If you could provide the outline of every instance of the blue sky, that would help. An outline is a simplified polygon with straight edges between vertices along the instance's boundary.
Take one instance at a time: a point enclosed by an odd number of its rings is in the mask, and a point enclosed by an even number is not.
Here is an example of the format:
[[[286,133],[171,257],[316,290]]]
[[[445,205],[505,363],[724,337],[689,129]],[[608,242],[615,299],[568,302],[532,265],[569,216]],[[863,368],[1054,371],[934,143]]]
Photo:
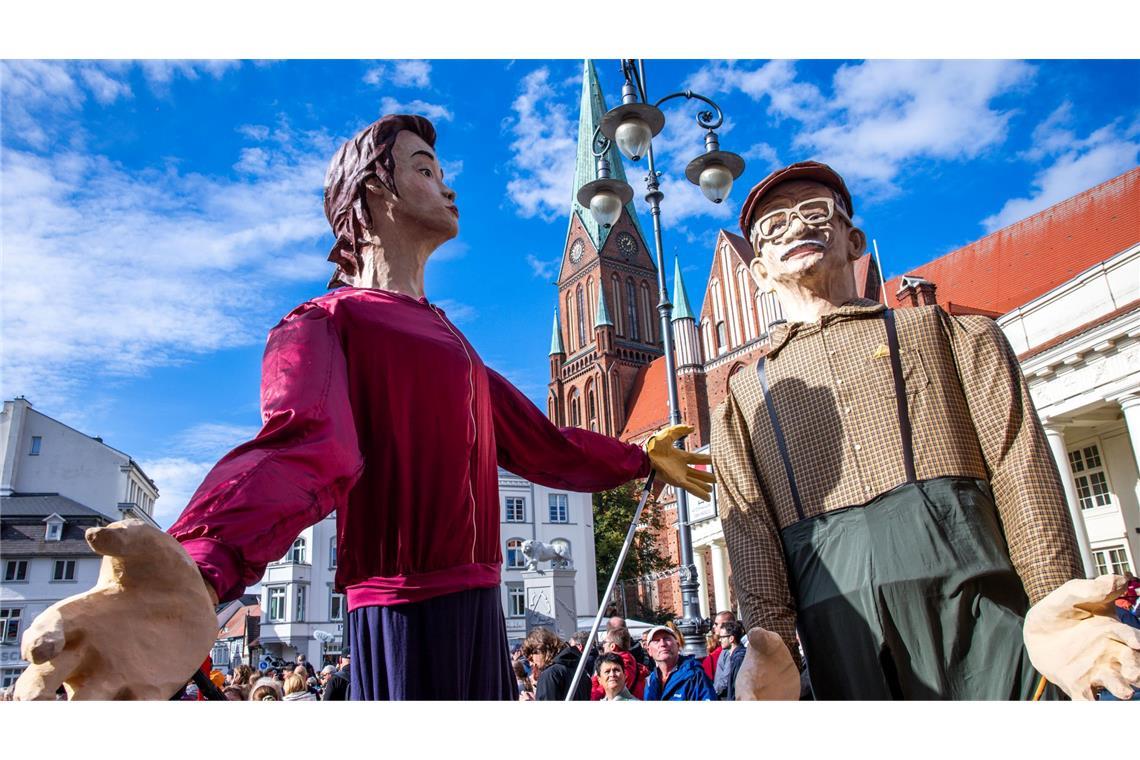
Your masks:
[[[2,62],[0,165],[3,175],[3,362],[0,395],[26,395],[39,410],[111,443],[140,461],[162,491],[157,518],[168,526],[215,459],[257,430],[259,361],[266,333],[293,305],[324,292],[330,236],[320,205],[325,163],[339,143],[384,112],[418,112],[433,118],[439,132],[438,149],[462,210],[460,236],[439,251],[427,269],[428,296],[447,310],[486,360],[542,406],[555,291],[552,281],[566,233],[581,83],[581,60],[401,60],[397,61],[8,61]],[[1140,150],[1140,65],[1133,61],[762,61],[648,60],[646,70],[651,98],[690,87],[718,101],[728,116],[720,145],[745,156],[748,167],[723,206],[710,205],[682,176],[683,166],[703,148],[694,103],[667,103],[667,128],[655,142],[662,178],[665,259],[679,254],[691,297],[700,300],[718,229],[732,229],[746,189],[777,165],[810,158],[828,161],[846,177],[856,198],[857,220],[878,243],[887,276],[897,274],[1136,166]],[[621,80],[616,60],[596,61],[609,106],[619,101]],[[625,163],[642,208],[644,168]]]

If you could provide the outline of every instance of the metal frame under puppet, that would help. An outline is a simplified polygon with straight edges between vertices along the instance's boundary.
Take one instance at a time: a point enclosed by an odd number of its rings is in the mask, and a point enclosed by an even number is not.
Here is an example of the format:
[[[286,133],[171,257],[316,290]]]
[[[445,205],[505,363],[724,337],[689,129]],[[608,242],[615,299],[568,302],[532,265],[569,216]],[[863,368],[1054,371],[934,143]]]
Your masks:
[[[578,491],[601,491],[648,474],[651,464],[666,481],[707,498],[712,475],[689,466],[709,459],[664,444],[650,452],[586,430],[554,427],[520,391],[486,365],[446,314],[423,295],[423,272],[429,255],[459,231],[455,194],[443,181],[431,122],[417,116],[386,116],[364,129],[334,155],[326,178],[325,211],[335,234],[333,290],[294,309],[270,332],[263,362],[261,398],[263,425],[256,438],[237,447],[215,465],[169,532],[176,541],[153,542],[164,551],[193,559],[215,600],[234,600],[285,552],[301,530],[337,510],[337,587],[348,596],[347,638],[352,652],[350,695],[354,699],[514,699],[516,686],[509,661],[499,591],[502,557],[499,532],[498,466],[548,487]],[[49,698],[61,682],[75,698],[108,698],[100,683],[110,667],[173,692],[190,674],[209,648],[163,622],[172,604],[154,610],[125,582],[112,591],[138,605],[131,625],[163,645],[152,652],[125,650],[104,625],[90,622],[103,608],[87,604],[81,625],[69,615],[68,602],[29,630],[23,645],[50,638],[56,645],[21,677],[15,693],[22,698]],[[214,617],[200,585],[185,592],[184,605],[204,621]],[[181,645],[189,650],[180,669],[153,662]],[[658,433],[657,441],[670,444],[689,430],[679,425]]]
[[[1069,614],[1084,602],[1104,605],[1124,579],[1083,581],[1083,572],[1060,480],[1016,357],[998,326],[985,316],[951,316],[937,306],[892,310],[857,297],[852,264],[864,252],[865,236],[852,222],[852,199],[841,177],[824,164],[803,161],[775,172],[752,189],[739,219],[755,253],[749,269],[764,289],[775,289],[789,321],[772,328],[770,350],[756,365],[732,377],[728,396],[713,414],[711,445],[723,525],[739,600],[754,644],[737,690],[744,698],[788,697],[799,660],[797,629],[818,699],[1013,699],[1033,697],[1042,674],[1074,697],[1089,697],[1091,686],[1103,686],[1126,698],[1137,677],[1139,641],[1132,630],[1096,607],[1080,616]],[[786,646],[769,646],[777,633]]]

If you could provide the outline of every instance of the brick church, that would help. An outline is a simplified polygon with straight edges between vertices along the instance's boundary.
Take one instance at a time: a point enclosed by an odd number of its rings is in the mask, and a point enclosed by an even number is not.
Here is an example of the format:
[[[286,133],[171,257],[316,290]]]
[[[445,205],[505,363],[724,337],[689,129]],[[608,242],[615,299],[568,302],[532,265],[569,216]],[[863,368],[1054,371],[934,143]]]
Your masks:
[[[669,422],[668,399],[658,314],[655,258],[631,201],[611,229],[602,229],[575,199],[571,204],[558,282],[558,300],[550,351],[549,418],[558,425],[583,427],[639,444]],[[1012,326],[1004,324],[1027,306],[1088,277],[1089,273],[1122,256],[1140,263],[1140,169],[1133,170],[884,283],[870,253],[854,264],[859,296],[900,308],[937,304],[952,314],[982,314],[996,319],[1009,336]],[[678,266],[674,267],[671,298],[681,420],[695,428],[686,447],[698,450],[708,446],[710,411],[725,398],[730,376],[755,362],[767,349],[769,327],[783,317],[774,293],[759,291],[747,269],[754,254],[746,240],[733,232],[719,231],[699,313],[693,310]],[[737,607],[714,495],[712,505],[690,499],[689,506],[702,615]],[[572,195],[597,176],[590,140],[606,109],[595,67],[587,60],[584,65],[576,171]],[[636,592],[649,606],[683,612],[676,570],[640,581]],[[663,510],[662,555],[678,565],[675,494],[667,487],[658,495],[656,508]],[[1108,318],[1140,317],[1134,293],[1114,297]],[[626,179],[621,156],[613,145],[607,157],[614,177]],[[1134,505],[1120,503],[1124,524],[1136,522]],[[1023,362],[1042,348],[1023,351],[1011,336]],[[1135,482],[1140,464],[1133,464],[1125,477]],[[1079,329],[1054,337],[1054,341],[1072,339]],[[1131,557],[1127,536],[1122,549]]]

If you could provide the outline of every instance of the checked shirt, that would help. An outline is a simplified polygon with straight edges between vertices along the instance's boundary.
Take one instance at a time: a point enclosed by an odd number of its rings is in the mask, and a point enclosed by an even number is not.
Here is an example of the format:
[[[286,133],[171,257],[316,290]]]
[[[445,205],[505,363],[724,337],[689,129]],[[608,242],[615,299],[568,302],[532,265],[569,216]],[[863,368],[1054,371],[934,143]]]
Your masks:
[[[1013,563],[1031,603],[1083,572],[1059,476],[1016,357],[996,322],[981,316],[952,316],[936,306],[895,310],[918,480],[958,476],[989,480]],[[782,324],[774,328],[766,364],[768,380],[802,502],[804,520],[837,509],[862,505],[906,481],[889,351],[881,303],[859,299],[814,323]],[[795,605],[789,586],[779,531],[799,520],[754,365],[733,375],[726,400],[714,411],[711,445],[723,529],[746,626],[762,626],[779,634],[796,654]]]

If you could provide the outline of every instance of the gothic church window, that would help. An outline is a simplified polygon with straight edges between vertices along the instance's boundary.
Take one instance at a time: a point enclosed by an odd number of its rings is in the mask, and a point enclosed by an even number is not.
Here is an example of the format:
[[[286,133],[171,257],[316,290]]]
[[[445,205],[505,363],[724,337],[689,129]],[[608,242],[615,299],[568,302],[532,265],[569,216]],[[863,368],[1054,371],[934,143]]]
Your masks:
[[[579,347],[584,347],[586,344],[586,338],[584,314],[585,310],[584,305],[584,299],[582,287],[579,285],[576,291],[576,310],[578,337]]]
[[[629,278],[626,283],[627,317],[629,328],[629,337],[636,341],[640,339],[641,332],[638,315],[635,285],[633,279]]]

